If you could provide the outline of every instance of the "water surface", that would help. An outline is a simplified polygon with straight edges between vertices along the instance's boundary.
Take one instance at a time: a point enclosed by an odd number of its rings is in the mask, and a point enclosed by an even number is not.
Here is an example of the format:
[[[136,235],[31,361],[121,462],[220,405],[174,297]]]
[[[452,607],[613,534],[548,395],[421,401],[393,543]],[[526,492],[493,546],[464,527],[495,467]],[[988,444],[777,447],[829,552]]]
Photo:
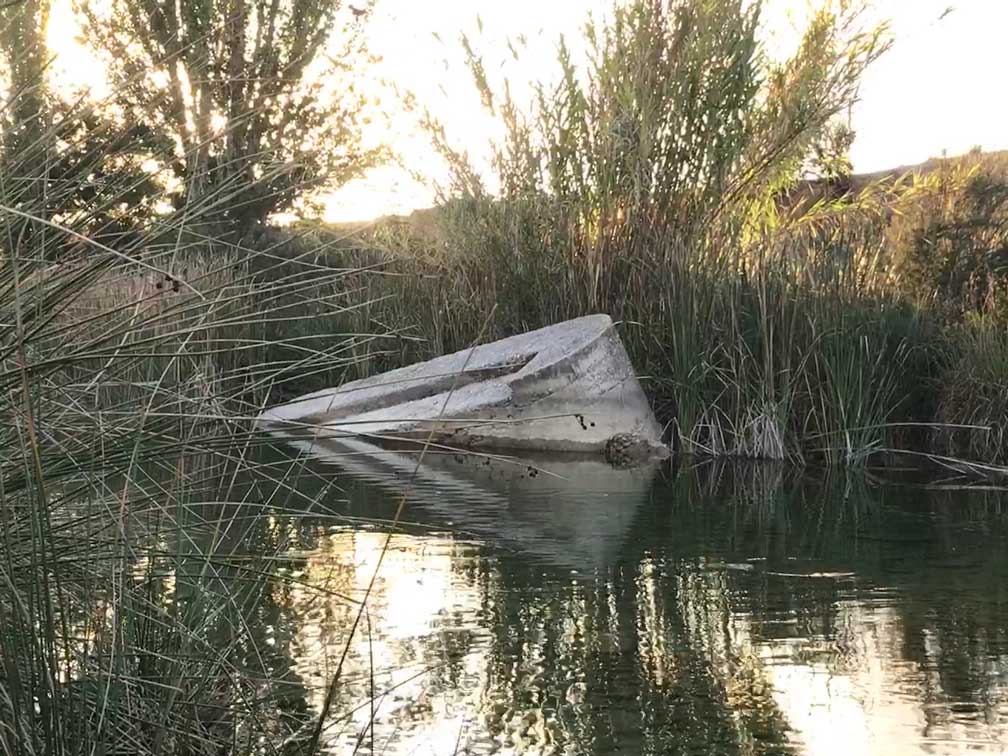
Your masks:
[[[273,584],[263,619],[274,674],[290,686],[290,708],[315,718],[339,669],[323,740],[329,754],[505,754],[926,754],[1005,753],[1008,749],[1008,502],[1002,494],[848,476],[801,475],[778,467],[706,465],[625,470],[555,459],[517,464],[475,457],[431,456],[413,483],[405,457],[369,458],[313,454],[288,482],[301,496],[278,503],[272,527],[281,533],[289,579]],[[305,520],[281,514],[303,504],[321,514]],[[404,495],[403,526],[390,527]],[[368,607],[351,633],[365,594]]]

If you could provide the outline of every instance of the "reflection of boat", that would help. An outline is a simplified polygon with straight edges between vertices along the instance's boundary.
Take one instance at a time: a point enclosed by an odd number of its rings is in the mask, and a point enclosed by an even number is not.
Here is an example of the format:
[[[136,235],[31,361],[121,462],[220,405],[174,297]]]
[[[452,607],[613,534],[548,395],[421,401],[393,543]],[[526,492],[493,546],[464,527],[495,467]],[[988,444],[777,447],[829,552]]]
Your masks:
[[[422,455],[413,447],[406,450],[377,447],[360,439],[342,438],[319,441],[289,440],[291,444],[327,464],[333,464],[348,476],[380,485],[384,490],[405,495],[412,520],[420,510],[435,524],[470,533],[499,546],[533,555],[555,565],[581,570],[601,568],[616,562],[639,507],[647,498],[659,461],[629,469],[614,468],[593,455],[559,454],[513,457],[429,450]]]
[[[428,438],[457,447],[489,449],[573,451],[599,452],[616,434],[633,434],[651,446],[660,447],[660,430],[610,318],[605,315],[587,316],[297,398],[262,413],[259,424],[271,431],[299,432],[308,437]]]

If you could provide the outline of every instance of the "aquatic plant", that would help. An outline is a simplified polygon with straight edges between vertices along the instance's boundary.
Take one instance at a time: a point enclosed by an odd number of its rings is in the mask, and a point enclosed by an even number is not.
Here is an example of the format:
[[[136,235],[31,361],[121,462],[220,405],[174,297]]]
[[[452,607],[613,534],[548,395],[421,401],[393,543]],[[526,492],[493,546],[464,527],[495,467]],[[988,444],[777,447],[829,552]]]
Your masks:
[[[959,307],[933,286],[918,285],[910,263],[939,231],[988,267],[958,276],[988,288],[1000,230],[998,194],[984,201],[976,169],[950,167],[951,182],[938,173],[853,180],[844,188],[804,179],[801,170],[855,95],[862,72],[888,47],[884,28],[864,26],[856,4],[838,3],[815,14],[792,58],[772,62],[759,42],[759,6],[726,0],[704,4],[639,0],[586,25],[586,60],[575,62],[574,46],[561,41],[553,71],[543,71],[530,103],[518,99],[519,83],[495,76],[484,64],[476,40],[463,40],[477,93],[500,127],[489,178],[476,169],[432,113],[425,116],[432,138],[452,173],[438,207],[420,218],[384,224],[362,236],[389,276],[371,281],[371,306],[360,311],[367,323],[396,323],[408,337],[400,357],[406,361],[464,348],[491,310],[490,337],[500,337],[600,310],[614,316],[663,422],[677,425],[686,450],[703,455],[734,455],[861,465],[893,448],[933,451],[944,424],[973,425],[983,413],[954,413],[938,387],[950,383],[948,354],[957,352]],[[931,209],[948,204],[952,184],[959,198],[944,230],[935,231]]]
[[[853,463],[887,441],[886,427],[904,400],[897,386],[909,344],[891,328],[896,297],[874,286],[861,287],[878,265],[878,238],[869,229],[837,224],[834,207],[820,203],[796,216],[779,198],[794,185],[810,148],[854,98],[861,74],[887,47],[884,28],[861,27],[856,9],[844,4],[814,14],[794,55],[782,62],[771,61],[760,43],[760,7],[731,0],[700,3],[638,0],[586,25],[586,60],[578,65],[567,43],[560,41],[553,78],[544,73],[530,104],[518,101],[508,80],[498,84],[486,71],[475,42],[464,41],[479,96],[501,125],[502,138],[492,146],[494,174],[488,186],[432,115],[426,119],[433,139],[452,171],[439,212],[438,251],[418,255],[402,237],[385,239],[395,260],[409,259],[399,270],[427,275],[393,281],[396,305],[422,322],[418,332],[440,348],[459,348],[472,339],[472,323],[495,305],[495,337],[600,310],[621,321],[623,335],[655,398],[660,419],[676,423],[688,450],[700,453],[798,459],[811,451]]]

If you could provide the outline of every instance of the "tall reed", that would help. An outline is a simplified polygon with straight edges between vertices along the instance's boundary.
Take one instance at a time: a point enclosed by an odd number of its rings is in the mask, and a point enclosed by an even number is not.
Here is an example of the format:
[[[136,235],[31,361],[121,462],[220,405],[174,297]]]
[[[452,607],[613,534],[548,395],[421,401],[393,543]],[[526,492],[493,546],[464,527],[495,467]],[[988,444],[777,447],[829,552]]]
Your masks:
[[[797,180],[811,145],[853,101],[862,73],[887,47],[884,28],[861,27],[858,9],[843,2],[814,14],[793,57],[774,63],[760,44],[761,6],[729,0],[705,3],[635,0],[586,26],[587,61],[578,66],[564,41],[559,46],[553,76],[536,86],[533,103],[518,102],[508,81],[494,82],[473,42],[464,42],[480,97],[501,125],[502,139],[492,145],[494,179],[489,186],[431,116],[427,120],[433,139],[453,172],[440,206],[439,254],[417,255],[403,236],[383,239],[399,271],[423,274],[394,280],[395,301],[425,324],[418,331],[442,349],[459,348],[474,337],[473,324],[495,307],[494,335],[504,335],[599,310],[619,320],[632,357],[655,397],[659,418],[676,425],[688,451],[773,458],[823,456],[835,462],[862,463],[874,449],[891,445],[890,422],[904,417],[907,364],[919,326],[915,313],[879,284],[886,274],[880,252],[882,237],[878,224],[838,222],[836,203],[820,202],[799,212],[782,200]]]
[[[246,241],[202,237],[199,209],[139,212],[128,204],[142,172],[108,169],[109,153],[77,148],[95,136],[88,107],[66,109],[29,141],[7,142],[0,172],[0,683],[0,750],[12,754],[174,753],[186,754],[274,752],[293,749],[312,729],[315,717],[293,693],[306,685],[268,642],[279,593],[292,582],[287,527],[315,505],[296,493],[297,460],[282,469],[259,469],[253,419],[269,400],[315,381],[338,383],[383,335],[350,331],[352,310],[365,303],[354,292],[356,270],[328,264],[323,244],[294,253],[265,233]],[[229,202],[226,189],[209,204]]]

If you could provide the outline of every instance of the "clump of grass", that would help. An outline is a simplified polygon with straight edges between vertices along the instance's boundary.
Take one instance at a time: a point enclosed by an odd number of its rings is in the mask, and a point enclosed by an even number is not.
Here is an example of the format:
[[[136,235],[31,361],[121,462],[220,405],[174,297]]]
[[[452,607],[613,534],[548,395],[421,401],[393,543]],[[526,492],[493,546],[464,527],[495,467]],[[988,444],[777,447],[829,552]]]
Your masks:
[[[769,61],[759,42],[760,8],[728,0],[709,3],[640,1],[619,5],[611,18],[590,22],[586,29],[587,63],[579,67],[565,42],[560,43],[553,80],[537,85],[532,104],[517,101],[507,81],[496,87],[473,43],[464,41],[480,98],[502,126],[503,139],[493,146],[494,184],[492,191],[432,117],[427,120],[435,142],[453,171],[439,210],[438,254],[418,255],[403,236],[386,239],[397,272],[415,274],[390,280],[391,306],[420,322],[418,332],[438,350],[458,349],[471,342],[481,315],[496,307],[491,334],[497,337],[597,311],[609,312],[618,320],[637,369],[647,378],[661,420],[676,424],[687,450],[707,454],[778,458],[823,455],[835,461],[859,462],[889,439],[889,423],[900,416],[903,358],[911,349],[909,333],[880,326],[900,318],[896,296],[880,289],[879,230],[870,224],[840,224],[835,207],[820,203],[796,217],[780,199],[795,181],[811,145],[853,99],[862,71],[885,50],[884,28],[860,29],[858,12],[845,4],[815,14],[794,56],[780,63]]]
[[[369,324],[416,324],[399,356],[405,362],[465,347],[491,310],[490,336],[498,337],[601,310],[614,316],[662,421],[677,427],[684,449],[696,453],[860,465],[891,449],[951,449],[940,439],[955,437],[962,453],[997,454],[985,429],[943,428],[993,422],[994,407],[973,405],[943,386],[960,386],[978,331],[960,342],[966,310],[998,314],[1004,225],[999,162],[985,168],[978,158],[938,162],[936,171],[870,183],[797,184],[804,158],[855,95],[861,72],[886,49],[883,28],[862,29],[856,8],[844,3],[815,15],[794,57],[779,64],[768,62],[756,38],[760,8],[728,1],[707,4],[639,1],[587,26],[588,65],[577,66],[567,45],[560,43],[553,79],[538,85],[531,105],[517,101],[507,80],[497,87],[472,41],[464,41],[479,97],[500,122],[503,138],[492,146],[495,175],[487,183],[431,116],[426,122],[453,175],[437,209],[416,224],[387,224],[366,235],[388,277],[373,279],[369,306],[360,312]],[[1008,380],[997,360],[1003,349],[987,340],[990,394],[995,397]]]
[[[945,423],[938,431],[938,446],[944,453],[959,457],[1004,465],[1008,464],[1008,330],[1004,322],[992,316],[973,316],[964,324],[954,328],[948,367],[941,380],[938,416]]]
[[[988,312],[1008,314],[1008,158],[1004,153],[984,154],[975,151],[963,156],[937,160],[915,177],[911,191],[894,203],[894,216],[886,231],[889,250],[895,262],[894,270],[897,286],[922,306],[942,313],[948,321],[961,322],[965,315]]]
[[[120,207],[134,180],[128,172],[89,179],[93,167],[87,160],[42,194],[20,179],[59,156],[56,136],[78,133],[72,121],[89,117],[86,111],[70,111],[58,123],[4,154],[0,181],[0,592],[0,748],[6,753],[243,753],[291,748],[311,730],[316,714],[304,708],[304,687],[281,652],[267,642],[280,608],[273,594],[292,580],[286,549],[287,522],[308,514],[316,502],[299,500],[294,484],[298,463],[257,475],[256,486],[242,484],[256,468],[254,418],[276,392],[297,391],[313,380],[336,384],[383,335],[351,331],[353,309],[363,304],[348,253],[342,266],[330,265],[322,244],[289,251],[262,237],[249,243],[200,237],[198,217],[183,211],[132,217],[128,232],[110,239],[108,209]],[[81,207],[76,193],[86,184],[94,191],[94,205]]]

